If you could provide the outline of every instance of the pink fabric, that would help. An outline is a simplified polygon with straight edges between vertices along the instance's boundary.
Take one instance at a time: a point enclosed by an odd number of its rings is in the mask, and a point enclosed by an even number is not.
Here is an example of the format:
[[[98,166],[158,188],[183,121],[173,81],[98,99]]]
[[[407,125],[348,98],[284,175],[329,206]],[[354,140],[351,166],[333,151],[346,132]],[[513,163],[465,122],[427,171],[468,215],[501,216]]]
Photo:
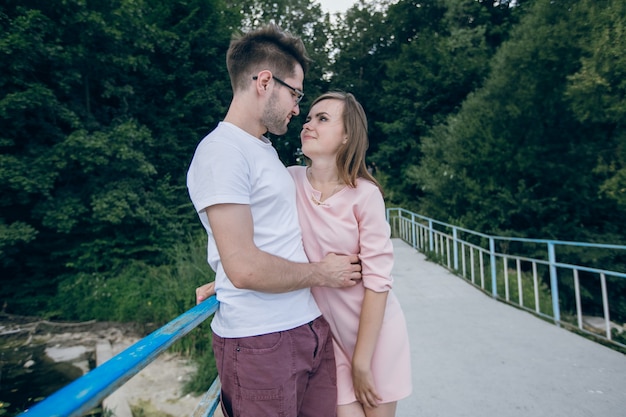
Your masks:
[[[390,228],[385,218],[385,207],[381,193],[375,185],[368,181],[359,179],[356,188],[345,187],[319,205],[320,193],[313,189],[306,176],[306,168],[298,166],[288,168],[296,184],[298,214],[302,232],[305,251],[310,261],[320,261],[327,253],[348,254],[360,254],[363,278],[362,283],[347,289],[313,288],[312,292],[319,307],[330,326],[333,336],[337,367],[338,405],[356,402],[351,379],[351,361],[356,341],[360,314],[365,288],[378,292],[389,291],[384,320],[372,362],[372,367],[377,388],[384,402],[396,401],[409,395],[412,389],[409,342],[405,319],[400,304],[391,289],[392,285],[393,248],[390,239]]]

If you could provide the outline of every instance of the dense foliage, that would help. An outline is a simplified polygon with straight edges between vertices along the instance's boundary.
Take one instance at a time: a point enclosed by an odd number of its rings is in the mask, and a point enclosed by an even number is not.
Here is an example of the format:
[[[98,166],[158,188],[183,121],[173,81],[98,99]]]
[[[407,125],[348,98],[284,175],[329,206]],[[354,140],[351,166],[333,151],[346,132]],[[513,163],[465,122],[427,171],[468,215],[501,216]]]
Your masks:
[[[189,233],[194,214],[185,201],[184,176],[188,159],[200,134],[213,126],[228,103],[228,80],[222,64],[232,28],[230,16],[217,1],[169,2],[118,1],[98,3],[71,0],[60,2],[36,1],[7,1],[0,10],[2,66],[0,76],[0,118],[3,127],[1,135],[0,184],[2,188],[0,228],[0,261],[3,272],[2,297],[8,310],[31,314],[52,307],[58,283],[91,274],[116,275],[137,261],[155,265],[169,262],[166,250]]]
[[[211,278],[207,265],[190,267],[183,275],[174,271],[184,255],[202,246],[202,230],[186,193],[185,173],[197,142],[224,116],[231,94],[224,58],[231,34],[271,20],[303,37],[314,63],[306,78],[302,112],[316,95],[331,88],[350,90],[362,101],[370,119],[370,161],[385,186],[388,203],[487,233],[625,244],[626,205],[626,4],[619,0],[361,0],[343,15],[329,16],[312,0],[243,1],[217,0],[115,0],[101,3],[81,0],[5,0],[0,6],[0,302],[4,311],[64,319],[100,319],[166,321],[193,305],[193,288]],[[297,161],[301,120],[294,120],[287,136],[272,139],[286,165]],[[605,261],[623,265],[626,261],[618,256]]]

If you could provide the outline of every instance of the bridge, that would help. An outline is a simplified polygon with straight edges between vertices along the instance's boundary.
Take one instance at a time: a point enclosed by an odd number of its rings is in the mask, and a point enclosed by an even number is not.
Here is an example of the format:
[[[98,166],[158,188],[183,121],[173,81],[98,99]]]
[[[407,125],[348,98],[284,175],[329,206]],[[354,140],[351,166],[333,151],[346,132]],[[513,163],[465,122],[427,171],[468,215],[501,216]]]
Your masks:
[[[394,239],[395,266],[394,271],[394,289],[403,307],[409,328],[412,355],[413,395],[398,404],[398,417],[426,416],[431,417],[529,417],[626,416],[626,355],[542,319],[527,311],[502,303],[441,266],[426,260],[425,256],[399,239]]]
[[[502,257],[508,267],[507,257],[496,251],[492,240],[485,250],[474,244],[461,244],[457,229],[450,234],[435,230],[432,223],[420,226],[412,213],[407,227],[401,213],[395,220],[390,217],[395,235],[404,237],[393,239],[395,258],[394,289],[403,307],[409,329],[412,355],[413,395],[399,402],[397,416],[493,417],[626,416],[626,356],[618,351],[566,328],[560,317],[558,301],[552,303],[552,315],[541,310],[537,286],[534,287],[535,300],[530,307],[526,304],[514,305],[522,296],[513,297],[506,278],[506,294],[498,295],[498,281],[504,278],[496,271],[494,258]],[[191,310],[114,358],[22,414],[26,416],[79,416],[120,386],[161,352],[211,314],[216,305],[213,299]],[[217,393],[213,386],[192,416],[211,416],[217,401]],[[551,272],[570,267],[549,256],[545,266]],[[456,268],[444,267],[427,259],[425,254],[415,249],[426,246],[428,254],[444,264],[458,263]],[[600,337],[612,343],[608,301],[605,306],[608,334]],[[517,270],[521,261],[531,262],[536,285],[538,261],[517,257]],[[622,279],[621,272],[597,270],[604,283],[608,274]],[[450,237],[454,248],[460,248],[459,256],[451,256]],[[486,268],[482,261],[484,253],[491,257]],[[488,270],[492,270],[493,286],[487,287],[490,280]],[[576,266],[574,271],[595,269]],[[462,271],[463,278],[452,271]],[[522,279],[518,277],[517,284],[521,286]]]

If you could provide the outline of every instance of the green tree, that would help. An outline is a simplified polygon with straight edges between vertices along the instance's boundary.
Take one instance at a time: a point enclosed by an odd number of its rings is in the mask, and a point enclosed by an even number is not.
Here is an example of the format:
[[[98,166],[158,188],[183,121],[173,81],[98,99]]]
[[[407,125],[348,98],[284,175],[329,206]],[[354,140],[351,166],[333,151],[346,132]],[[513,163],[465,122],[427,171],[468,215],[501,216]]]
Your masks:
[[[390,197],[394,204],[415,208],[422,191],[407,176],[407,168],[420,162],[421,157],[420,146],[421,138],[429,132],[432,127],[444,121],[447,116],[456,112],[467,95],[481,86],[488,73],[489,61],[503,40],[507,38],[511,25],[517,18],[518,7],[512,7],[506,2],[447,0],[403,1],[389,7],[388,19],[395,32],[395,38],[402,40],[401,48],[395,56],[386,62],[386,76],[382,84],[385,93],[378,106],[386,111],[377,122],[385,139],[375,156],[378,167],[384,171],[389,179]]]
[[[495,57],[490,76],[484,87],[466,100],[460,112],[433,130],[422,146],[424,157],[421,165],[409,169],[412,182],[426,194],[421,206],[423,212],[485,232],[586,241],[619,241],[616,234],[623,230],[623,219],[613,201],[598,198],[600,178],[596,170],[598,155],[602,155],[606,146],[606,133],[587,123],[582,123],[571,110],[566,94],[570,77],[580,70],[585,45],[590,41],[589,11],[604,7],[596,2],[587,3],[574,1],[537,1]]]
[[[11,311],[29,312],[47,305],[59,281],[93,271],[113,275],[137,258],[153,265],[168,261],[165,249],[185,236],[191,224],[197,222],[185,189],[184,173],[196,143],[214,125],[228,102],[229,83],[222,63],[235,20],[219,1],[165,1],[150,2],[123,0],[96,4],[67,0],[59,4],[44,1],[4,2],[0,9],[2,65],[0,69],[0,119],[5,127],[0,135],[0,185],[2,189],[0,229],[6,232],[0,239],[2,278],[1,298]]]
[[[382,120],[388,109],[380,108],[379,104],[384,94],[382,87],[386,68],[386,61],[395,55],[399,49],[399,41],[395,34],[394,22],[388,16],[389,1],[384,0],[366,1],[361,0],[353,6],[343,15],[338,15],[332,23],[333,29],[332,43],[333,47],[331,56],[333,61],[332,72],[328,73],[331,88],[348,91],[354,94],[364,107],[370,123],[369,130],[370,147],[369,154],[373,154],[384,139],[375,121]]]
[[[586,0],[583,4],[588,11],[589,33],[590,41],[582,44],[583,53],[580,70],[568,77],[568,84],[565,94],[578,121],[591,126],[605,144],[597,155],[597,165],[595,172],[600,176],[605,178],[600,187],[598,197],[612,199],[617,203],[622,213],[626,212],[626,122],[626,56],[623,52],[626,48],[626,3],[619,1],[599,1],[601,7],[594,7]]]

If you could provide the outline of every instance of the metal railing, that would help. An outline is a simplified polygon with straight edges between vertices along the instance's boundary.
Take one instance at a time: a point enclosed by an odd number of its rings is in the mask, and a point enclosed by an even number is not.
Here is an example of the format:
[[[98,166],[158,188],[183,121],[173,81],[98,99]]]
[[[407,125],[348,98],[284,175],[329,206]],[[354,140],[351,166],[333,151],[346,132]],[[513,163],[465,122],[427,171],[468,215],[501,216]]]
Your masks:
[[[387,217],[394,237],[399,237],[448,269],[456,273],[495,298],[517,306],[560,325],[573,326],[579,330],[625,348],[625,344],[613,340],[608,284],[609,280],[625,280],[626,273],[589,266],[557,261],[556,248],[580,247],[586,250],[615,250],[626,256],[626,246],[492,236],[462,228],[422,216],[400,208],[387,208]],[[78,417],[98,406],[105,399],[172,345],[216,312],[218,304],[214,296],[206,301],[196,306],[83,376],[22,413],[19,417]],[[582,288],[588,293],[589,281],[599,284],[604,331],[598,335],[584,324]],[[220,383],[217,377],[193,413],[192,417],[212,417],[219,402]],[[575,304],[573,315],[563,317],[559,289],[569,277],[573,280]],[[581,285],[582,278],[586,280],[585,286]]]
[[[609,296],[609,282],[618,288],[625,288],[626,272],[604,269],[592,264],[595,259],[626,259],[626,246],[618,245],[492,236],[442,222],[399,208],[387,208],[387,217],[394,237],[399,237],[443,266],[459,275],[497,299],[512,304],[555,323],[601,339],[624,348],[625,344],[613,339],[613,330],[623,331],[619,325],[611,322],[611,313],[619,308],[624,312],[626,300]],[[601,330],[589,323],[590,317],[601,317],[602,326]],[[559,293],[560,288],[568,291],[568,298]],[[588,265],[581,264],[581,258],[588,258]],[[557,260],[557,247],[562,259]],[[589,311],[586,316],[583,311],[586,307]]]
[[[19,417],[79,417],[96,407],[107,397],[149,364],[173,344],[199,325],[216,311],[218,303],[214,296],[189,310],[99,366],[20,414]],[[220,379],[216,379],[210,388],[201,400],[193,414],[194,417],[212,417],[219,401]]]

